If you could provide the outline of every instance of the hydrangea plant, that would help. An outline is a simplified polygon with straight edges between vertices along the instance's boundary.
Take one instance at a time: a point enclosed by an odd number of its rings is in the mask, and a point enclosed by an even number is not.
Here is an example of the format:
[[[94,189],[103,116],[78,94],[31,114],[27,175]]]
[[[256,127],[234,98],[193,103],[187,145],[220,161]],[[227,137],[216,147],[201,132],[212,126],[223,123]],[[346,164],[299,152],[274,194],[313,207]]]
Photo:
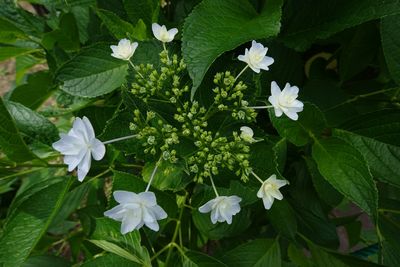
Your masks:
[[[378,266],[398,266],[400,206],[400,172],[398,80],[400,56],[398,27],[400,8],[396,1],[338,1],[226,0],[160,1],[156,0],[24,1],[0,0],[0,61],[12,58],[16,61],[14,86],[0,99],[0,266],[7,266]]]

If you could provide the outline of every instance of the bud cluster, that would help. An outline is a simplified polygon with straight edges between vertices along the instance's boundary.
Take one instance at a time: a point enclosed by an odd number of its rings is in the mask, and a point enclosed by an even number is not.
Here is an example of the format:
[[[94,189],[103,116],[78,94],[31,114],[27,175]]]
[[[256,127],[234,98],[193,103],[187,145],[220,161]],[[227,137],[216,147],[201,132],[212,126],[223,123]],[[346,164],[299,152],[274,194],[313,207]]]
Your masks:
[[[134,112],[134,117],[133,121],[130,125],[130,129],[136,133],[137,135],[136,139],[140,142],[143,148],[144,153],[154,155],[161,153],[164,160],[168,160],[172,163],[177,162],[176,151],[177,150],[173,149],[173,145],[179,144],[179,137],[177,133],[178,129],[169,124],[164,122],[157,114],[149,110],[144,117],[137,108]]]
[[[209,119],[218,112],[230,112],[234,119],[248,122],[255,120],[256,114],[253,109],[247,107],[249,103],[244,100],[244,91],[248,88],[242,81],[237,82],[230,72],[215,74],[214,83],[218,86],[213,89],[215,95],[213,104],[207,108],[196,101],[189,101],[189,88],[183,81],[185,66],[182,59],[178,61],[178,56],[174,55],[170,58],[165,49],[160,55],[161,66],[158,71],[151,65],[140,65],[134,69],[141,75],[136,75],[136,80],[132,85],[132,93],[146,103],[150,101],[160,101],[173,106],[175,110],[173,117],[176,122],[173,126],[167,123],[154,112],[150,111],[144,116],[136,109],[134,113],[134,121],[131,125],[131,129],[138,134],[138,138],[142,143],[145,153],[155,155],[160,153],[165,159],[175,162],[180,158],[187,162],[188,169],[194,176],[195,181],[202,183],[205,177],[217,176],[224,167],[233,172],[243,180],[247,181],[251,169],[249,161],[250,153],[249,143],[235,132],[227,136],[223,136],[218,132],[209,128]],[[179,144],[179,138],[184,138],[193,144],[192,151],[184,151],[189,156],[177,155],[173,145]]]
[[[248,122],[254,122],[257,114],[254,109],[248,108],[248,102],[242,98],[244,98],[244,92],[248,87],[241,81],[235,83],[236,81],[235,77],[228,71],[224,73],[217,73],[214,77],[213,83],[217,86],[212,90],[215,94],[214,99],[214,103],[220,111],[227,110],[232,110],[232,117],[237,120]]]

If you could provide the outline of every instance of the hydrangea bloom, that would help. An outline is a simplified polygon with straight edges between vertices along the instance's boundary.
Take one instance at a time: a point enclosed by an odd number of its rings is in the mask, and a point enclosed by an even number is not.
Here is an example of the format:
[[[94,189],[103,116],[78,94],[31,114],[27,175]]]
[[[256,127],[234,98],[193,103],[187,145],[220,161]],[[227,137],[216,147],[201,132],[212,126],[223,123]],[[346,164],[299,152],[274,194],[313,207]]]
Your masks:
[[[53,148],[64,155],[64,163],[68,165],[68,171],[73,171],[77,166],[78,170],[78,180],[82,182],[90,169],[92,156],[95,160],[101,160],[105,154],[105,146],[101,141],[95,138],[95,134],[92,126],[87,117],[75,118],[72,129],[66,134],[60,134],[61,139],[53,144]]]
[[[162,26],[156,23],[153,23],[152,26],[152,31],[155,37],[155,38],[164,43],[172,41],[177,33],[178,33],[178,29],[177,28],[173,28],[169,30],[168,31],[165,25],[162,25]]]
[[[253,137],[254,133],[252,129],[251,128],[246,126],[243,126],[240,128],[241,132],[240,137],[245,141],[251,143],[255,142],[256,141]]]
[[[116,191],[113,193],[114,199],[120,204],[115,207],[105,212],[104,215],[117,221],[121,221],[121,233],[125,234],[134,230],[139,229],[144,225],[154,231],[159,231],[159,225],[157,221],[163,219],[167,218],[167,214],[157,203],[155,194],[152,192],[142,192],[138,194],[127,191]]]
[[[298,96],[299,88],[296,86],[291,86],[288,82],[282,91],[281,91],[279,87],[274,80],[271,84],[271,95],[268,100],[274,108],[275,114],[278,118],[284,113],[292,120],[298,120],[298,115],[297,113],[303,111],[303,103],[295,98],[299,97]]]
[[[268,48],[263,46],[261,43],[257,43],[257,42],[253,40],[252,45],[250,49],[245,48],[245,54],[243,55],[239,55],[238,59],[248,64],[248,65],[254,72],[259,73],[261,69],[265,70],[269,70],[269,66],[274,63],[274,59],[271,57],[266,56],[266,54],[268,50]]]
[[[231,196],[218,196],[204,204],[204,205],[198,208],[201,213],[207,213],[211,211],[211,220],[214,225],[217,222],[226,222],[231,225],[232,221],[232,216],[240,212],[240,207],[239,203],[242,199],[235,195]]]
[[[138,43],[136,42],[131,42],[130,40],[126,39],[121,39],[118,44],[117,46],[113,45],[110,46],[111,49],[113,53],[110,55],[112,56],[119,59],[124,60],[130,60],[130,59],[133,55],[135,51],[138,46]]]
[[[282,187],[289,183],[285,180],[281,180],[277,179],[275,174],[271,175],[268,179],[263,182],[258,192],[257,191],[257,196],[258,198],[262,198],[265,209],[270,209],[274,201],[274,199],[282,200],[283,196],[279,190]]]

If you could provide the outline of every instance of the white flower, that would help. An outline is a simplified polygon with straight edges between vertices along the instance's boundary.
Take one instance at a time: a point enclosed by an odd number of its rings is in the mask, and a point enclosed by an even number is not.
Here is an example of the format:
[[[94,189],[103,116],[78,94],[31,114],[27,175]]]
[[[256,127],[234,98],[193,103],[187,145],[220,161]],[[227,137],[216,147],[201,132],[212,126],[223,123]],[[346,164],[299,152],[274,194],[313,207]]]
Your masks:
[[[256,141],[253,137],[254,134],[252,129],[251,128],[246,126],[243,126],[240,128],[241,132],[240,137],[245,141],[251,143],[255,142]]]
[[[303,103],[295,98],[299,97],[298,96],[299,88],[296,86],[291,86],[287,82],[285,88],[281,91],[279,87],[274,80],[271,84],[271,95],[267,100],[273,105],[275,112],[275,116],[280,117],[284,113],[292,120],[298,120],[298,115],[297,113],[303,111]]]
[[[152,192],[142,192],[138,194],[127,191],[116,191],[113,193],[114,199],[120,204],[115,207],[105,212],[104,215],[117,221],[121,221],[121,233],[125,234],[134,230],[139,229],[144,225],[154,231],[159,231],[159,225],[157,220],[159,220],[167,218],[167,214],[157,203],[155,194]]]
[[[232,196],[219,196],[209,201],[198,209],[202,213],[207,213],[211,211],[211,220],[214,225],[217,221],[222,222],[226,221],[228,224],[232,224],[232,216],[240,212],[240,207],[239,203],[242,199],[239,197],[234,195]]]
[[[156,23],[153,23],[152,26],[152,31],[155,37],[155,38],[164,43],[172,41],[177,33],[178,33],[178,29],[177,28],[173,28],[169,30],[168,31],[165,25],[162,25],[162,26]]]
[[[119,59],[126,60],[130,60],[130,59],[133,55],[135,51],[138,46],[138,43],[136,42],[132,42],[131,44],[131,41],[127,39],[121,39],[116,47],[114,44],[109,47],[111,48],[113,53],[110,55],[112,56]]]
[[[257,198],[262,198],[265,209],[270,209],[273,203],[275,198],[279,200],[283,200],[283,196],[279,190],[282,187],[289,183],[285,180],[281,180],[277,179],[275,174],[270,176],[267,180],[265,180],[257,193]]]
[[[83,117],[83,119],[77,118],[74,120],[72,129],[66,134],[60,134],[61,139],[53,144],[53,148],[64,155],[64,163],[68,165],[68,171],[72,172],[77,166],[78,170],[78,180],[82,182],[90,169],[91,163],[91,157],[98,161],[104,157],[105,153],[105,145],[99,140],[95,138],[95,134],[92,126],[87,117]]]
[[[257,42],[253,40],[252,45],[250,49],[245,48],[245,54],[243,55],[239,55],[238,59],[248,64],[248,65],[254,72],[259,73],[261,69],[265,70],[269,70],[269,66],[274,63],[274,59],[271,57],[266,56],[266,54],[268,50],[268,48],[263,46],[261,43],[257,43]]]

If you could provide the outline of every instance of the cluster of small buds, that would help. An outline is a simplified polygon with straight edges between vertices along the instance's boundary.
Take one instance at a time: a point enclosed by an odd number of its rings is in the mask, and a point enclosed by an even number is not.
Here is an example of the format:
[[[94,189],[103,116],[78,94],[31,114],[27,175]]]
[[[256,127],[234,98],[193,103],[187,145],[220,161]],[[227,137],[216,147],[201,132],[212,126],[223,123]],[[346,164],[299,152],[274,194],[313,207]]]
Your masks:
[[[182,123],[182,132],[184,136],[194,135],[193,137],[197,138],[201,132],[201,129],[207,128],[208,124],[204,116],[207,111],[204,107],[200,107],[198,101],[190,102],[186,101],[182,106],[177,108],[177,113],[173,116],[178,122]]]
[[[174,164],[177,160],[176,153],[176,150],[173,149],[173,145],[179,144],[179,137],[177,133],[177,129],[169,124],[158,118],[154,112],[150,111],[147,112],[145,118],[141,114],[137,108],[134,112],[134,117],[133,121],[130,125],[130,129],[136,134],[138,140],[142,142],[143,150],[145,154],[157,155],[159,151],[161,153],[164,160],[167,160]]]
[[[248,102],[242,98],[244,98],[244,93],[248,87],[241,81],[236,83],[236,79],[228,70],[224,73],[217,73],[214,77],[213,83],[218,86],[213,89],[213,91],[215,94],[214,99],[214,103],[220,111],[228,110],[232,110],[232,116],[234,119],[241,120],[247,122],[251,122],[255,120],[257,113],[252,109],[248,108]]]
[[[239,137],[235,131],[233,134],[233,140],[229,141],[227,137],[218,136],[218,133],[214,138],[212,132],[203,130],[201,134],[198,137],[194,144],[198,149],[195,154],[188,158],[189,171],[195,174],[194,180],[200,183],[202,183],[205,177],[208,177],[219,174],[220,168],[226,168],[235,172],[236,175],[241,177],[242,180],[247,181],[249,172],[251,170],[249,161],[250,153],[249,155],[250,149],[243,139]]]

